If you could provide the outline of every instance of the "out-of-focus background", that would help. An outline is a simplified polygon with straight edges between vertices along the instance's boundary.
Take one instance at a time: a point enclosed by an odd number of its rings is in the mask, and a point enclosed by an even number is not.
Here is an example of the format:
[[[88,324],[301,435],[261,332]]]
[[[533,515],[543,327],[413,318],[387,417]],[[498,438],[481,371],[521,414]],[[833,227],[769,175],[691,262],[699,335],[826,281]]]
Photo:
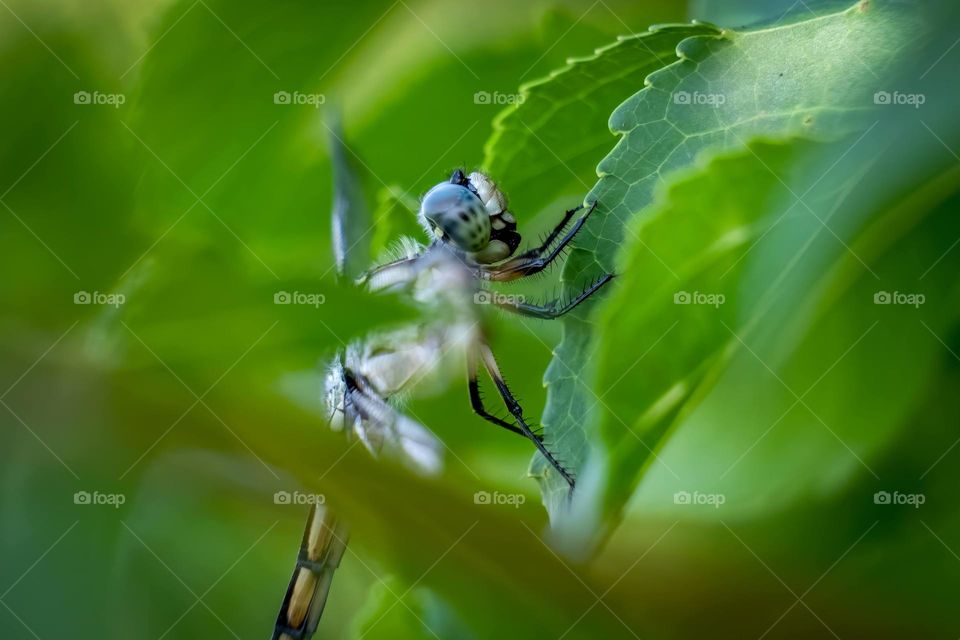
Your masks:
[[[306,507],[274,498],[279,490],[294,501],[320,490],[353,524],[353,540],[335,580],[320,638],[688,638],[960,637],[960,526],[956,506],[958,446],[956,295],[932,301],[940,325],[923,315],[913,324],[924,341],[923,364],[895,425],[873,440],[869,420],[899,388],[875,387],[878,403],[858,406],[863,429],[835,440],[812,408],[741,461],[728,452],[740,498],[784,476],[803,477],[790,455],[811,447],[834,448],[789,501],[769,499],[727,513],[697,469],[674,468],[702,484],[682,483],[655,469],[596,556],[587,561],[555,554],[537,484],[526,476],[532,448],[473,415],[460,382],[409,409],[447,444],[448,468],[440,480],[421,480],[326,433],[318,414],[318,364],[352,338],[417,316],[398,300],[371,298],[336,284],[330,245],[331,163],[323,113],[338,105],[352,162],[361,169],[380,228],[372,250],[414,227],[407,206],[456,166],[480,167],[494,118],[516,98],[518,87],[647,25],[698,18],[733,28],[803,10],[804,2],[678,2],[602,0],[329,2],[0,0],[0,254],[3,266],[0,284],[0,638],[261,638],[270,633],[298,546]],[[533,238],[594,186],[593,168],[617,141],[611,133],[609,145],[511,187],[511,175],[495,176],[512,197],[526,237]],[[540,415],[546,400],[542,379],[561,335],[560,325],[494,317],[494,341],[503,371],[532,416]],[[837,337],[818,364],[820,392],[795,404],[837,403],[858,384],[855,368],[829,373],[857,342],[857,331]],[[913,118],[938,171],[959,163],[956,132],[936,126],[954,93]],[[721,434],[763,403],[745,383],[714,400],[710,431]],[[940,264],[936,247],[912,246],[892,262],[910,266],[913,279]],[[929,74],[947,86],[960,53],[943,34]],[[672,461],[704,458],[697,431],[678,433],[667,453]],[[700,510],[656,497],[703,488],[709,504]],[[909,351],[862,364],[912,372]],[[322,296],[323,304],[275,305],[278,291]],[[957,229],[955,213],[939,231],[949,254]],[[509,504],[476,504],[476,492],[509,496]],[[739,379],[771,378],[757,363]],[[816,430],[817,441],[788,435]]]

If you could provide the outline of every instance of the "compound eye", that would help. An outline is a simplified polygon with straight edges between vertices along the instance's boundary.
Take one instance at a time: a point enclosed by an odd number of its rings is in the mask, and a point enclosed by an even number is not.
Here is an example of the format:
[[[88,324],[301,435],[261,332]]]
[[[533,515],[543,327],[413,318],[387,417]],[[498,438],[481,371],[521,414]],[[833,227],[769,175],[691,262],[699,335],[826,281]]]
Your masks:
[[[442,240],[451,242],[464,251],[475,252],[482,250],[489,244],[491,229],[489,215],[481,200],[465,186],[448,183],[441,183],[432,189],[425,195],[421,204],[420,216],[427,226]]]

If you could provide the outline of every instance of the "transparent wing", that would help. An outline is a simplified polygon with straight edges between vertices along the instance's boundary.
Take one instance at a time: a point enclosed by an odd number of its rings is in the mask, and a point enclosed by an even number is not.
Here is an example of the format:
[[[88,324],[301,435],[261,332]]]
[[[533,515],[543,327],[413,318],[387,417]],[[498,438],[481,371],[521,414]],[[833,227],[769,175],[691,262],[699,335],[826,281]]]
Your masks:
[[[398,411],[371,390],[363,389],[349,394],[349,401],[356,407],[357,415],[353,424],[353,433],[376,455],[382,455],[401,461],[415,471],[428,475],[437,474],[443,466],[442,444],[436,436],[420,423]]]
[[[352,281],[368,268],[370,261],[370,233],[372,229],[372,217],[363,191],[362,162],[346,141],[339,112],[336,108],[330,108],[326,118],[326,127],[328,131],[333,180],[332,229],[332,244],[338,273]]]

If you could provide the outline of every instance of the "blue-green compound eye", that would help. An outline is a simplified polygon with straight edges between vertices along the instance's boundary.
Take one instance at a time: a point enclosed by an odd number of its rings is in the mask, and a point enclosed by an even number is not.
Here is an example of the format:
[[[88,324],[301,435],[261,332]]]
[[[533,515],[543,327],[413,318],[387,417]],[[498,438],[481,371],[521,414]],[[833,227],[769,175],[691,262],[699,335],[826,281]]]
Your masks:
[[[479,197],[466,187],[451,183],[441,183],[430,190],[424,197],[421,204],[420,217],[440,239],[451,242],[461,249],[468,252],[476,252],[486,248],[490,241],[491,225],[489,214]]]

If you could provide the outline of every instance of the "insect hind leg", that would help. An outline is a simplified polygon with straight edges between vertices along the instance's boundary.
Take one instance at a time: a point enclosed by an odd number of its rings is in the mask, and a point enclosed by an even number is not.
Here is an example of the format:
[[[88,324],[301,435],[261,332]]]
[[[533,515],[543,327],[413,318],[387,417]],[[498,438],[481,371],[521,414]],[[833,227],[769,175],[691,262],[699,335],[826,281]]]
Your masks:
[[[524,418],[522,408],[508,387],[499,370],[492,352],[487,344],[480,344],[481,356],[486,370],[494,382],[506,407],[516,421],[517,426],[523,435],[532,441],[538,450],[569,486],[571,491],[575,488],[575,479],[573,475],[556,457],[547,447],[541,438],[534,433]]]
[[[494,424],[524,437],[529,437],[522,429],[488,412],[485,407],[480,392],[479,383],[477,374],[478,370],[475,354],[471,354],[470,360],[468,363],[468,380],[469,394],[472,408],[475,413],[484,419]],[[539,440],[542,440],[539,434],[534,433],[534,437]]]

